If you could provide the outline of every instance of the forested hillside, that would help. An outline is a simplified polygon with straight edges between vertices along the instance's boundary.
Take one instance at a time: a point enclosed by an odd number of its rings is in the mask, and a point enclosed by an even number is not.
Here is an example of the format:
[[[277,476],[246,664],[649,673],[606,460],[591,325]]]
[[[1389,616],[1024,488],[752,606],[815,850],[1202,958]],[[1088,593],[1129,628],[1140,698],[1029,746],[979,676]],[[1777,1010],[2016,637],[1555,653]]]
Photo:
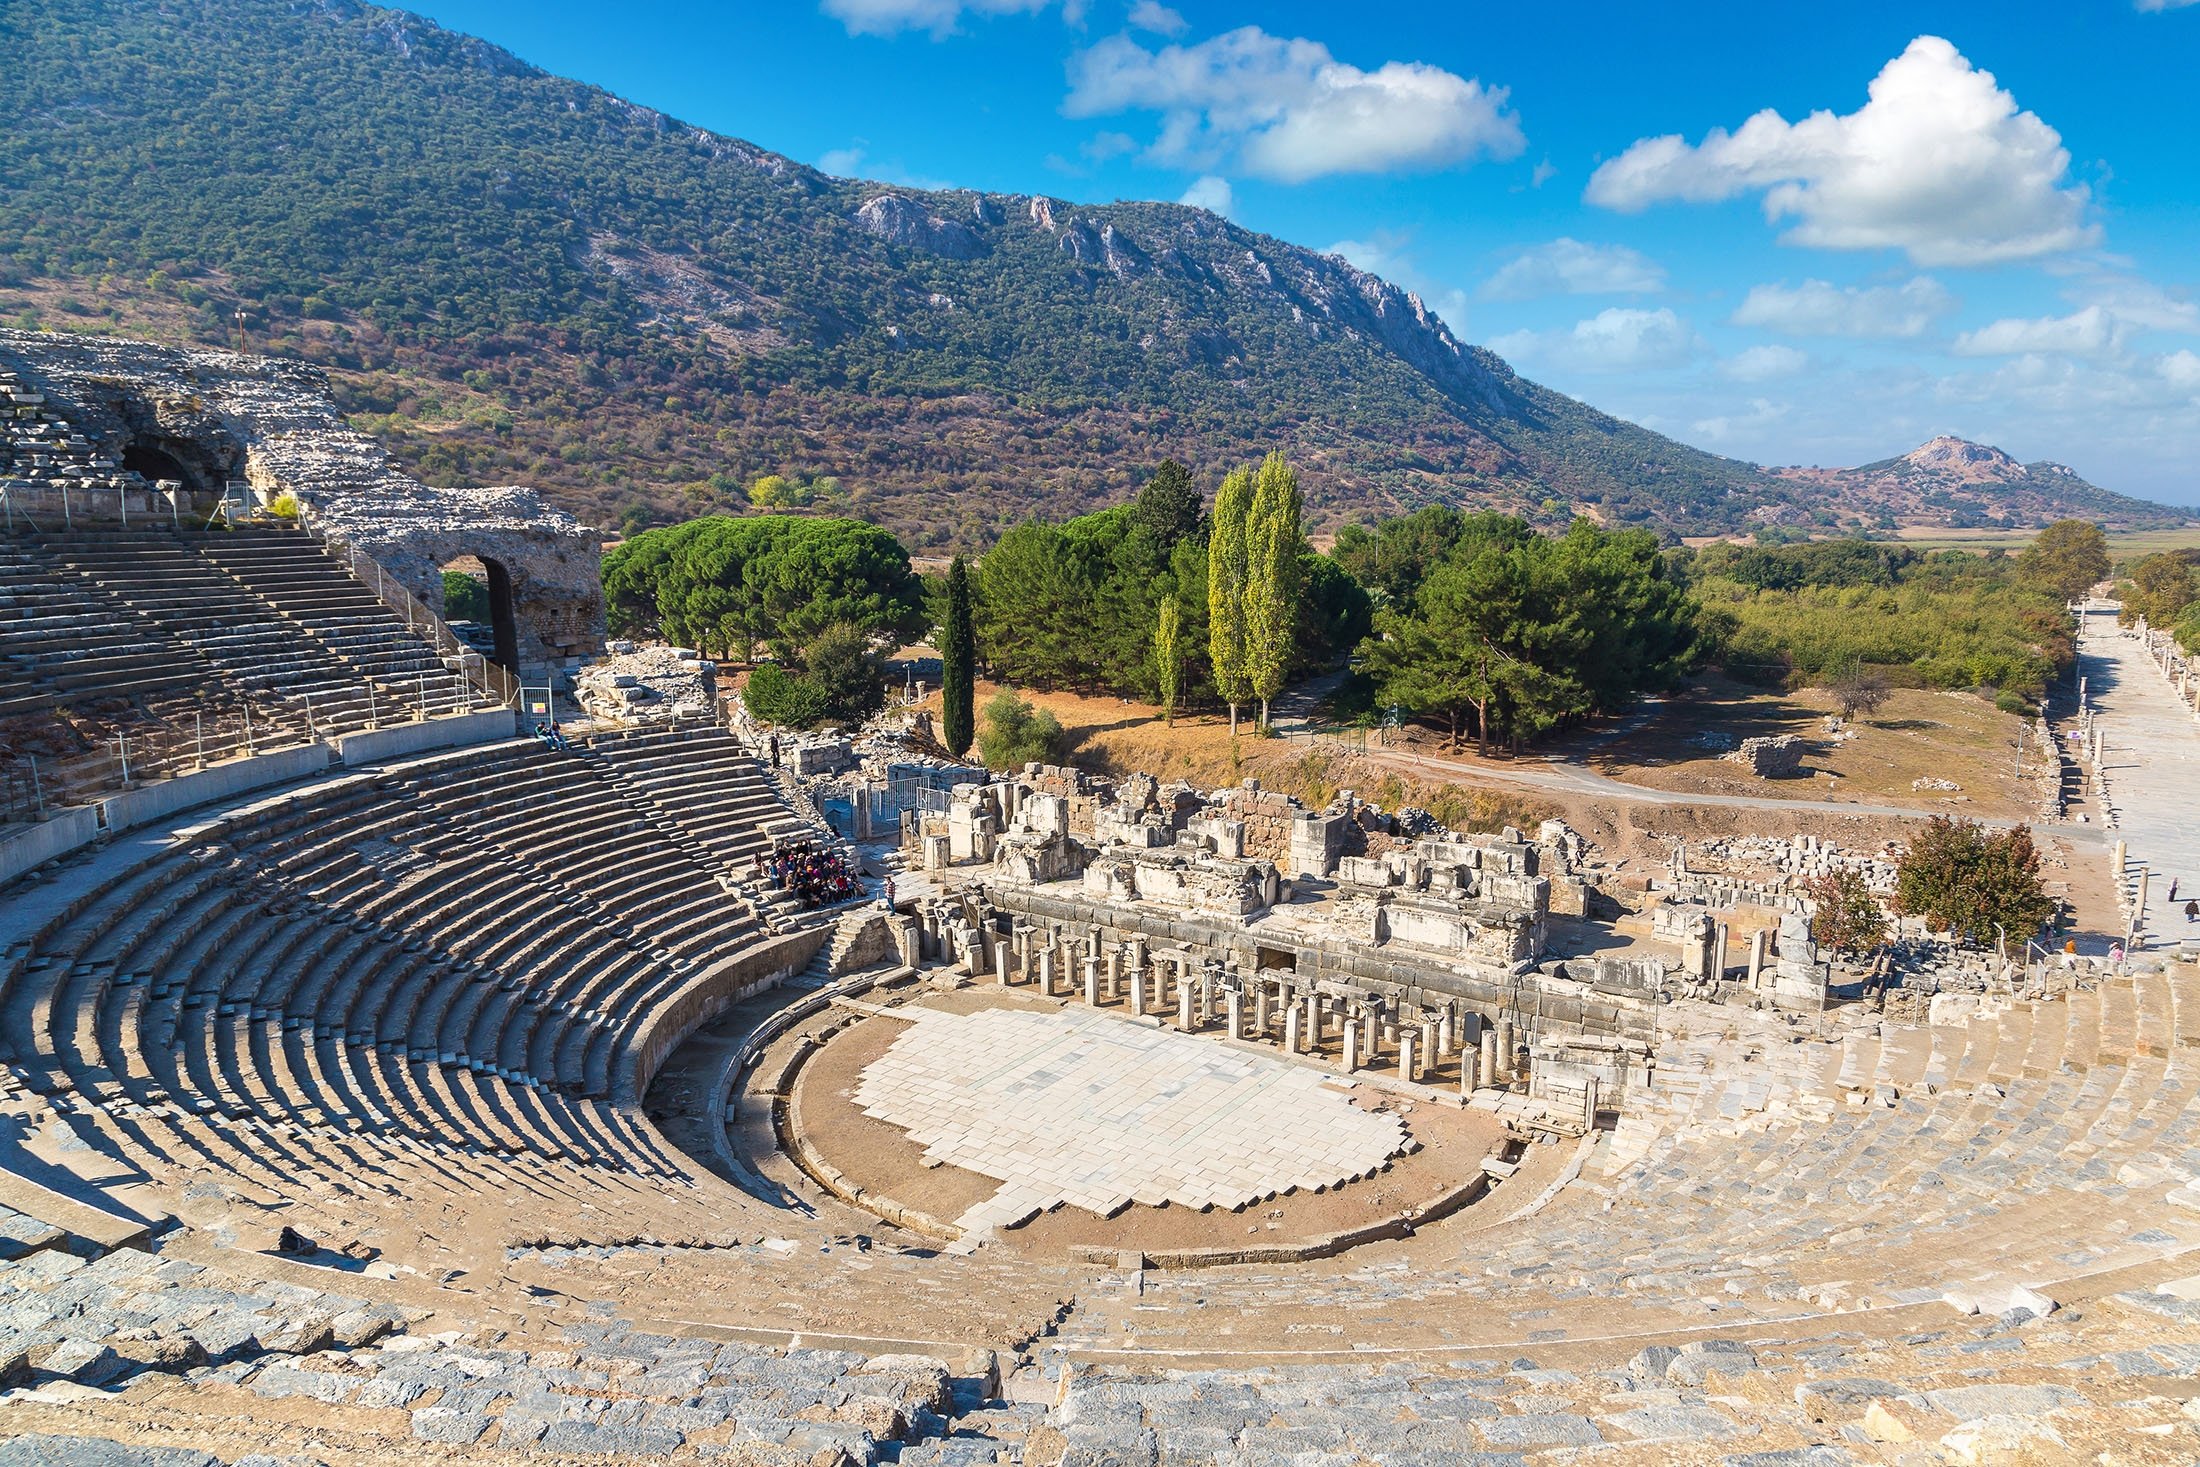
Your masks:
[[[1754,469],[1673,443],[1516,377],[1498,358],[1459,343],[1405,293],[1348,265],[1176,205],[1074,206],[1057,200],[905,191],[845,181],[533,69],[494,47],[397,11],[277,0],[50,0],[0,11],[0,315],[57,328],[126,330],[303,355],[329,366],[346,406],[428,480],[536,483],[606,523],[745,506],[757,477],[780,474],[789,496],[886,520],[921,545],[980,540],[1036,509],[1061,515],[1124,496],[1163,453],[1215,472],[1280,441],[1303,468],[1314,523],[1433,499],[1501,503],[1553,521],[1582,506],[1619,521],[1694,528],[1736,526],[1755,507],[1804,495]]]

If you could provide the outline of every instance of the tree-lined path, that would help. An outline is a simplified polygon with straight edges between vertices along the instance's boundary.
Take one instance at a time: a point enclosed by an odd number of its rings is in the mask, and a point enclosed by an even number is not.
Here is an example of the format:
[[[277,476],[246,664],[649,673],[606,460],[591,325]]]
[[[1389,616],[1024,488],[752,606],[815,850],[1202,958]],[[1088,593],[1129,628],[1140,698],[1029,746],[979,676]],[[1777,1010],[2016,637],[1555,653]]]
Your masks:
[[[2185,901],[2200,897],[2200,728],[2149,660],[2137,637],[2117,627],[2115,605],[2095,602],[2081,618],[2080,664],[2105,742],[2106,773],[2118,823],[2113,835],[2128,842],[2131,881],[2142,866],[2149,874],[2146,927],[2158,946],[2186,939],[2200,945],[2200,922],[2187,922],[2182,911]],[[2171,880],[2178,882],[2178,899],[2173,907],[2168,896]]]

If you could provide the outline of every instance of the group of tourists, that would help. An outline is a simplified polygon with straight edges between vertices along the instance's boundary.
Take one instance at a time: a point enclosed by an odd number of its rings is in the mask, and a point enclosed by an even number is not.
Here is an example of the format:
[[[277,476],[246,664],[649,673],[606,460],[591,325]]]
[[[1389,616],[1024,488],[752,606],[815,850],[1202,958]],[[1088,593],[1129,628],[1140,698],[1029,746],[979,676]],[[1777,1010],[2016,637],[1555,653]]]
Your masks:
[[[859,882],[846,857],[839,850],[823,849],[806,841],[778,849],[763,860],[765,872],[776,885],[795,894],[805,907],[812,908],[844,901],[860,894]]]
[[[573,747],[556,722],[545,723],[538,721],[533,728],[534,735],[549,749],[559,752],[571,752]]]

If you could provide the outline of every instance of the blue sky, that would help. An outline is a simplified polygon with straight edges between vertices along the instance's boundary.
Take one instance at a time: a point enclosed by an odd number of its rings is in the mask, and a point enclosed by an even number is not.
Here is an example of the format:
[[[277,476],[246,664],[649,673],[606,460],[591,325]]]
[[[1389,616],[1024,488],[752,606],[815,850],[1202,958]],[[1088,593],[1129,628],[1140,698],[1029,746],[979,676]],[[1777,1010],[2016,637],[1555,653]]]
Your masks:
[[[1769,463],[1848,464],[1892,455],[1945,431],[2070,464],[2096,483],[2172,502],[2200,504],[2200,107],[2200,3],[2190,0],[1849,6],[1158,3],[1154,0],[790,0],[730,5],[633,0],[613,10],[559,0],[438,0],[429,13],[551,70],[848,176],[1096,200],[1188,198],[1288,241],[1339,252],[1419,292],[1466,339],[1492,346],[1527,374],[1684,441]]]

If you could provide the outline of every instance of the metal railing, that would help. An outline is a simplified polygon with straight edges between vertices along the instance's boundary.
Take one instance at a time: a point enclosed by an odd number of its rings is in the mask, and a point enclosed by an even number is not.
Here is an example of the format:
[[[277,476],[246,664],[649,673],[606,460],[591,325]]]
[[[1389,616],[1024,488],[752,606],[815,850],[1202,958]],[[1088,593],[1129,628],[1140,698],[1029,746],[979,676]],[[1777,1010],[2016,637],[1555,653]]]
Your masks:
[[[481,691],[489,707],[517,707],[523,690],[516,676],[464,642],[446,622],[375,559],[334,532],[324,531],[302,510],[300,524],[333,557],[345,563],[355,578],[374,593],[387,609],[403,617],[408,630],[422,637],[473,686]]]

